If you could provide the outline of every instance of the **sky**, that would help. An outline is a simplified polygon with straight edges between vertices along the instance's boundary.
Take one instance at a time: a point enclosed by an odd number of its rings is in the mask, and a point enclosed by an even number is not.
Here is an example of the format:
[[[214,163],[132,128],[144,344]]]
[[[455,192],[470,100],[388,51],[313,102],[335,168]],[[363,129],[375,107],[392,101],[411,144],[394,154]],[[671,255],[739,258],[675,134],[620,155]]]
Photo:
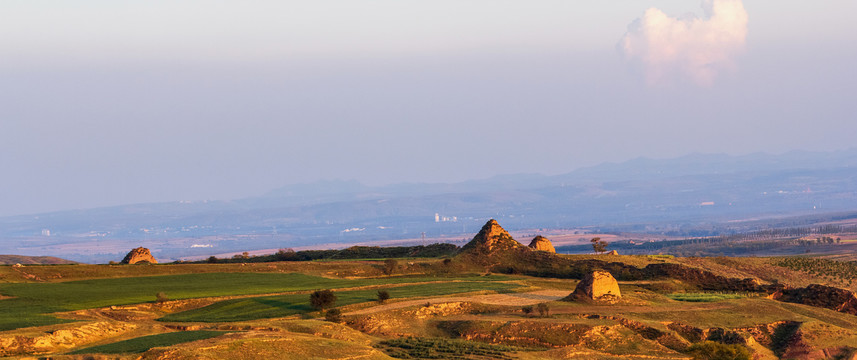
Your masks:
[[[354,1],[80,0],[4,0],[0,10],[0,216],[145,202],[229,199],[256,196],[283,185],[333,179],[356,180],[372,185],[406,182],[452,182],[515,173],[559,174],[605,162],[619,162],[639,157],[668,158],[693,153],[781,153],[793,150],[829,151],[851,148],[857,132],[857,1],[739,0],[582,0],[508,1],[504,0]]]

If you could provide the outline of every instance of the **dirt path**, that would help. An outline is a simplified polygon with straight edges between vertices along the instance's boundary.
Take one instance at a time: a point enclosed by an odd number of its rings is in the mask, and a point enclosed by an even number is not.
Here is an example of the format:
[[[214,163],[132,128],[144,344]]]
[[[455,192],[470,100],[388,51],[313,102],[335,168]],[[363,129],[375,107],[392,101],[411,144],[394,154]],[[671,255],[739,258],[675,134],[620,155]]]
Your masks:
[[[570,293],[566,290],[541,290],[532,292],[465,296],[440,297],[416,300],[407,300],[380,305],[353,311],[345,313],[344,315],[360,315],[384,311],[397,309],[429,303],[434,304],[438,303],[461,302],[472,302],[495,305],[523,306],[558,300],[565,297]]]

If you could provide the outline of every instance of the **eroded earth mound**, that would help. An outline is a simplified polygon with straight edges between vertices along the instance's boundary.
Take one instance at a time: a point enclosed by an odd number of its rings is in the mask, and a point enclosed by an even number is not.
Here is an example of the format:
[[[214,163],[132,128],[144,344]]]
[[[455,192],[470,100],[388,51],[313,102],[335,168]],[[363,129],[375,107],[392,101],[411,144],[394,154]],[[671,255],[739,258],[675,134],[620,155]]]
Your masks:
[[[461,249],[465,251],[470,251],[474,250],[488,253],[513,249],[524,246],[516,240],[504,229],[500,226],[496,220],[492,219],[485,224],[477,235]]]
[[[534,250],[546,251],[552,253],[557,253],[554,247],[549,239],[542,236],[536,236],[528,246]]]
[[[142,247],[138,247],[130,251],[120,263],[127,264],[148,263],[155,264],[158,262],[151,254],[149,249]]]
[[[569,297],[573,299],[582,299],[603,302],[614,302],[621,298],[620,290],[617,281],[608,271],[596,270],[585,276],[576,287],[574,291]]]

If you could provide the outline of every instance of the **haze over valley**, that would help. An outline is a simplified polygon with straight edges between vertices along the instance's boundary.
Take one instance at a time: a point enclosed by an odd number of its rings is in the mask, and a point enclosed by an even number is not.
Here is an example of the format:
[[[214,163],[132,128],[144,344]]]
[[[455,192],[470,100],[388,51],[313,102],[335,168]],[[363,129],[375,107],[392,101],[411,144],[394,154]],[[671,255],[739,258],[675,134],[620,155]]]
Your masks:
[[[463,244],[471,232],[492,217],[502,221],[508,229],[529,234],[541,229],[556,229],[559,233],[630,232],[657,236],[661,239],[725,235],[777,227],[767,223],[751,223],[755,219],[774,219],[801,216],[842,216],[855,211],[857,188],[857,150],[828,153],[794,152],[778,155],[758,154],[739,156],[695,154],[673,159],[656,160],[641,158],[617,164],[610,163],[553,176],[530,174],[508,175],[451,184],[401,184],[372,187],[353,181],[330,181],[282,187],[257,197],[227,201],[185,201],[131,205],[0,218],[0,236],[11,240],[0,243],[0,253],[58,256],[78,261],[102,263],[119,258],[131,247],[142,246],[150,247],[157,258],[168,260],[283,248],[340,248],[355,244],[422,244],[435,241]]]

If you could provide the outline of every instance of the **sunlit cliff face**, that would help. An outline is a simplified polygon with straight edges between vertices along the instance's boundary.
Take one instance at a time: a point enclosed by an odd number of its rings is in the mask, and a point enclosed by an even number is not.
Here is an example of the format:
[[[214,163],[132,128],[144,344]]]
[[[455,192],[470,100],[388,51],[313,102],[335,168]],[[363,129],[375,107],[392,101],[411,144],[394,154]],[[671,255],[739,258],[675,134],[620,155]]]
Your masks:
[[[711,86],[719,72],[733,67],[735,57],[742,52],[746,43],[748,16],[741,0],[709,0],[702,3],[706,13],[705,19],[693,16],[678,18],[669,16],[659,9],[653,8],[646,11],[643,17],[632,23],[619,45],[621,51],[629,61],[640,64],[650,85],[655,85],[688,79],[701,86]]]

